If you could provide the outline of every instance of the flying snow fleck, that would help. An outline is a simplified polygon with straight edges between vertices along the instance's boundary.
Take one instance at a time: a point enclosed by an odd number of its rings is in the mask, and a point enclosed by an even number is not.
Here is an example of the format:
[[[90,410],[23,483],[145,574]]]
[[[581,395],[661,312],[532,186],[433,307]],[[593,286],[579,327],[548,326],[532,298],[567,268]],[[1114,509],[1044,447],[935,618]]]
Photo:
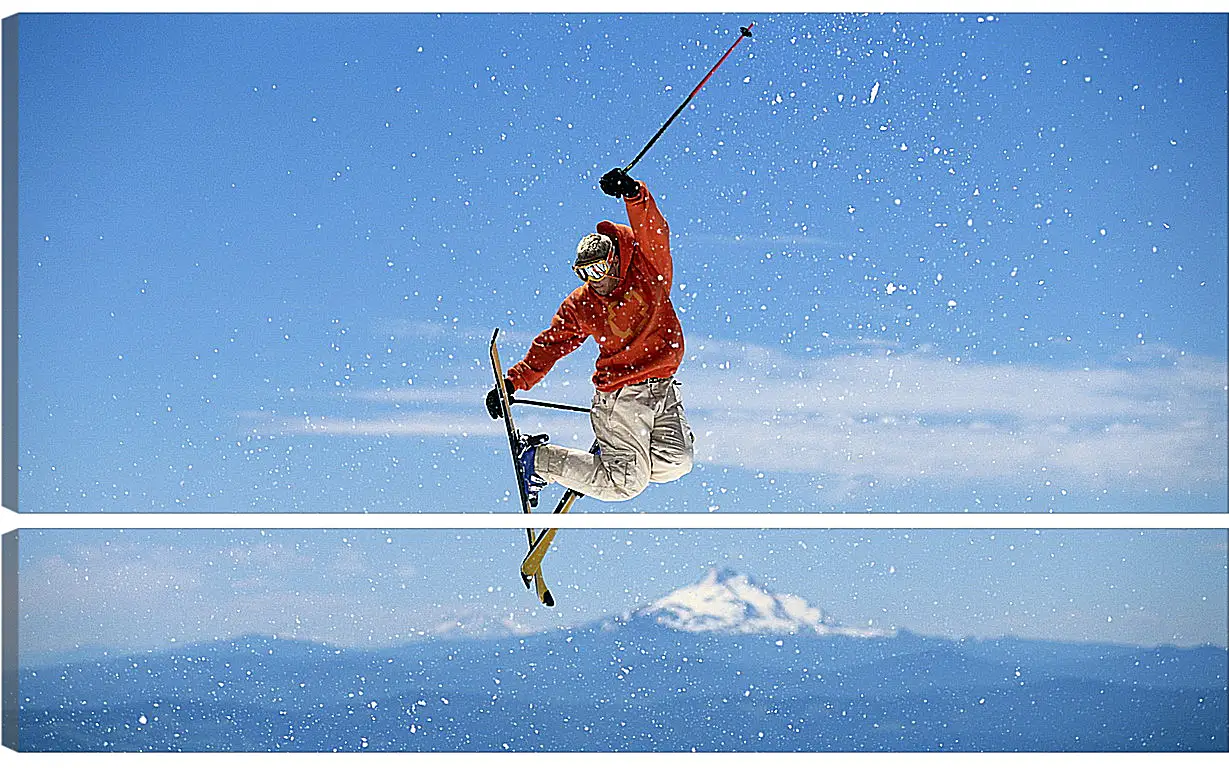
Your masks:
[[[869,99],[870,103],[874,103],[877,97],[878,91],[879,93],[880,84],[877,80],[873,86],[871,90]]]

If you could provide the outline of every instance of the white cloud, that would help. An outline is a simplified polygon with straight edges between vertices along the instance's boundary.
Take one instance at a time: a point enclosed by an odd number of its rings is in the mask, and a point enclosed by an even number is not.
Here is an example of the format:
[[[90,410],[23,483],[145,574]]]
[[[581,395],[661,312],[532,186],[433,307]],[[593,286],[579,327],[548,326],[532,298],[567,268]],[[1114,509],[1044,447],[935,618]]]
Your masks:
[[[1223,483],[1226,477],[1226,364],[1222,361],[1174,353],[1088,367],[956,361],[926,349],[904,352],[889,345],[856,345],[844,353],[797,357],[769,347],[713,340],[691,343],[680,377],[700,463],[759,471],[812,473],[830,489],[869,478],[887,482],[926,480],[957,485],[970,482],[1027,480],[1099,489],[1187,488]],[[353,436],[469,438],[502,436],[502,427],[481,410],[482,387],[447,389],[414,387],[359,392],[358,399],[397,406],[395,413],[355,419],[326,415],[268,421],[263,428],[276,433]],[[586,441],[589,429],[585,419],[534,410],[522,412],[522,428]],[[579,393],[566,386],[562,399],[577,400]]]
[[[918,477],[950,482],[1013,477],[1028,473],[1049,473],[1057,480],[1086,484],[1159,483],[1176,486],[1223,481],[1226,474],[1226,372],[1224,362],[1188,357],[1171,363],[1072,368],[1026,364],[956,362],[924,353],[867,352],[811,359],[794,358],[771,349],[717,344],[696,349],[685,370],[687,409],[698,436],[700,460],[752,469],[810,472],[838,478],[875,477],[889,482]]]
[[[504,435],[502,424],[486,417],[460,415],[420,410],[407,412],[403,409],[399,415],[361,419],[329,416],[306,417],[299,419],[274,419],[262,428],[278,434],[327,435],[381,437],[407,436],[432,437],[468,437],[474,435]]]
[[[359,391],[354,396],[364,401],[401,404],[405,403],[416,404],[423,403],[474,406],[483,402],[487,389],[457,388],[447,390],[430,388],[412,387],[392,387],[384,389]]]

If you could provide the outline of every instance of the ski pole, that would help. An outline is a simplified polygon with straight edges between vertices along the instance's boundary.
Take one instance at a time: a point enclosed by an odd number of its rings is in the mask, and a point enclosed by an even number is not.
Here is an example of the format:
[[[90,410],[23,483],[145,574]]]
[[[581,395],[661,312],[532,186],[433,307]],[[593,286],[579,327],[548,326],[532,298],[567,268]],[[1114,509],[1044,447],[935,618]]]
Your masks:
[[[740,27],[740,35],[727,51],[669,118],[645,146],[628,165],[622,169],[626,172],[630,172],[631,168],[641,159],[715,72],[733,51],[743,38],[752,36],[751,29],[754,25],[753,21],[751,24],[745,27]]]
[[[522,404],[578,412],[591,412],[591,409],[586,407],[540,401],[528,399],[516,398],[509,394],[509,404]]]

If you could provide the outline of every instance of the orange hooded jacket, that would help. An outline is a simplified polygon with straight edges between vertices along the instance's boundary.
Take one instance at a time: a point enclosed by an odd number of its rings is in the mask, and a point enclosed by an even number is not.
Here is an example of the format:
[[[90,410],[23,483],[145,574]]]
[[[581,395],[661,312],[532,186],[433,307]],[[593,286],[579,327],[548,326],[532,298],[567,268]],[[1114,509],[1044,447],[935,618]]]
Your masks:
[[[580,347],[589,336],[594,337],[600,350],[593,382],[598,391],[609,392],[650,379],[672,376],[680,366],[685,351],[682,329],[669,297],[673,278],[668,225],[643,181],[638,196],[624,199],[631,226],[605,221],[598,223],[596,231],[618,241],[620,281],[609,296],[600,295],[587,283],[578,287],[562,302],[549,327],[534,339],[524,359],[508,370],[508,377],[517,390],[528,390],[541,381],[558,360]]]

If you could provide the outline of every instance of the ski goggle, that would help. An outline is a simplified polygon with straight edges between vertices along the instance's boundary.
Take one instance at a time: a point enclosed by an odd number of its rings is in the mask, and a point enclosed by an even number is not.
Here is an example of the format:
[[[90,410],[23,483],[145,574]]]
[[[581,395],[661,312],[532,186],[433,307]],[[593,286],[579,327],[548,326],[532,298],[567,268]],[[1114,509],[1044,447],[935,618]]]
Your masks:
[[[601,280],[608,276],[610,272],[610,267],[609,262],[605,259],[604,259],[582,266],[573,266],[574,271],[584,282],[596,282]]]

